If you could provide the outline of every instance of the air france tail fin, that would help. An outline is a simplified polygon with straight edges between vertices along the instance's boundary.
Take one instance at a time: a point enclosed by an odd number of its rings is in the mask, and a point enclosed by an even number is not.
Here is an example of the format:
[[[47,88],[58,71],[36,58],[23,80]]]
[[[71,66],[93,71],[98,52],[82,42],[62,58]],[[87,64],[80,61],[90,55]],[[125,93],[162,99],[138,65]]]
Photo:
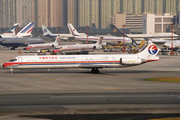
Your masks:
[[[18,28],[19,27],[19,23],[15,23],[12,27],[7,30],[4,34],[10,34],[8,33],[12,34],[16,34],[16,32],[15,32]]]
[[[67,25],[71,35],[74,36],[80,36],[82,35],[78,33],[76,29],[75,29],[71,23],[68,23]]]
[[[123,32],[119,29],[113,24],[110,24],[111,29],[114,35],[115,34],[117,36],[122,37],[123,36]],[[128,37],[125,33],[124,37]]]
[[[26,33],[27,35],[27,33],[30,34],[31,34],[33,28],[35,23],[33,22],[31,22],[23,28],[19,33],[18,31],[18,35],[20,33]]]

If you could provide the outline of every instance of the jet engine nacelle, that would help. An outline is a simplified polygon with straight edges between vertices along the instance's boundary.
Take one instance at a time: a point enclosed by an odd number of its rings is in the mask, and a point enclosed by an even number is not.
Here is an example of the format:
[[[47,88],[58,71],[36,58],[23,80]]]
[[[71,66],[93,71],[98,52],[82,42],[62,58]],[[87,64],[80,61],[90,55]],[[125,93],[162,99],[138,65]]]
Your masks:
[[[142,59],[133,59],[127,58],[129,59],[125,58],[121,58],[120,60],[120,64],[125,65],[136,65],[140,64],[144,62]]]

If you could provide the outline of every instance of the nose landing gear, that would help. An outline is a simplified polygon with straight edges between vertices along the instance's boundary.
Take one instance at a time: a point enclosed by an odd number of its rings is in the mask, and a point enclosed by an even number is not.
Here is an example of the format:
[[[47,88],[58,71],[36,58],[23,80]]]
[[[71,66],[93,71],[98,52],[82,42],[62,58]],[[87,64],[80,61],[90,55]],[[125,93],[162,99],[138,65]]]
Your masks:
[[[14,73],[13,69],[10,69],[10,73],[13,74]]]

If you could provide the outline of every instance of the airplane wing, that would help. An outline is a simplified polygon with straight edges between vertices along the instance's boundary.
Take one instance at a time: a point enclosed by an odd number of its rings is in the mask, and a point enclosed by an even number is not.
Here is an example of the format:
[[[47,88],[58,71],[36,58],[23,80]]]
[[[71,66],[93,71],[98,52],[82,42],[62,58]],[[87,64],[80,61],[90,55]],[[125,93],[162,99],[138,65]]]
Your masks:
[[[0,42],[2,42],[6,39],[1,38],[0,37]]]

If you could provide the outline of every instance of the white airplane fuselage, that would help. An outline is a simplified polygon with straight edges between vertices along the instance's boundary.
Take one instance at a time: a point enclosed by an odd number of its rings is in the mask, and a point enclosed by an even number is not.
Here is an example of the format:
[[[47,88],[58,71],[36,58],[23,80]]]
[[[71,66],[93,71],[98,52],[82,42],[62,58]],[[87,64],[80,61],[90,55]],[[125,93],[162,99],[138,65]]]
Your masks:
[[[125,44],[131,44],[132,42],[130,38],[125,37],[123,38],[124,37],[119,37],[107,36],[103,36],[103,43],[109,43],[113,44],[114,43],[119,42],[123,43],[123,40]],[[75,40],[76,39],[83,41],[92,41],[96,42],[97,41],[99,37],[91,36],[88,37],[88,38],[85,36],[75,36]]]
[[[15,58],[16,60],[16,61],[5,63],[4,63],[3,67],[7,68],[16,69],[23,69],[42,68],[46,69],[55,68],[77,68],[75,67],[84,68],[109,68],[113,67],[113,68],[117,67],[121,67],[137,65],[147,62],[148,62],[148,60],[145,60],[142,56],[134,55],[116,55],[118,54],[113,55],[109,54],[109,55],[66,55],[60,55],[34,56],[19,56]],[[159,60],[158,56],[154,59],[149,61],[155,61]],[[122,61],[121,59],[122,57]]]

